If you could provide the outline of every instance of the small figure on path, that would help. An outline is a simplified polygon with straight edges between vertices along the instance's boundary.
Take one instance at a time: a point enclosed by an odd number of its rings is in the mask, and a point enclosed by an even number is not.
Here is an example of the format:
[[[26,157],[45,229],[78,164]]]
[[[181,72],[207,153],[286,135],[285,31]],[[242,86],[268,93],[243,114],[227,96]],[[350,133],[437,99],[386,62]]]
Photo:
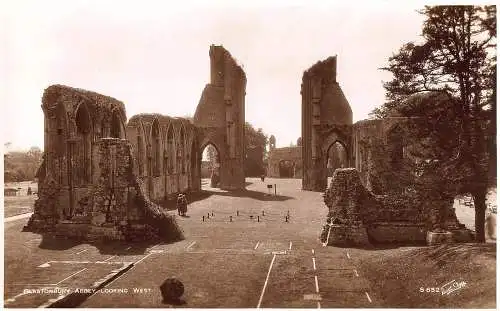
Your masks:
[[[187,204],[188,206],[186,195],[181,193],[181,194],[178,195],[177,200],[177,206],[178,214],[181,216],[186,216],[187,208]]]
[[[264,182],[265,180],[265,176],[263,173],[261,176],[261,181]]]
[[[30,195],[32,195],[32,191],[31,187],[28,187],[27,189],[27,193],[28,197]]]
[[[182,206],[183,202],[182,198],[182,194],[178,194],[177,199],[176,206],[178,211],[178,215],[181,215],[182,213],[182,208],[183,210]]]

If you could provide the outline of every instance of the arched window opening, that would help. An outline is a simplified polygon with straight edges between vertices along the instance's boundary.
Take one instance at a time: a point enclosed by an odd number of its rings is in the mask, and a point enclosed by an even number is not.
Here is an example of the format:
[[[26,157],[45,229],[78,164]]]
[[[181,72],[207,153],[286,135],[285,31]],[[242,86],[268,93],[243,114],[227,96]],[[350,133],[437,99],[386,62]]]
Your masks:
[[[55,148],[57,156],[60,157],[65,155],[66,151],[67,129],[67,122],[66,113],[64,108],[62,104],[58,104],[56,112],[56,138],[55,142],[56,144]]]
[[[169,127],[167,131],[167,148],[164,154],[165,154],[164,160],[167,164],[166,166],[167,170],[167,174],[172,174],[174,171],[175,157],[173,128]]]
[[[89,112],[87,108],[86,104],[82,103],[78,109],[75,117],[78,141],[73,147],[72,157],[76,158],[74,171],[77,175],[72,178],[75,180],[76,185],[81,185],[90,182],[91,168],[91,121]]]
[[[178,145],[177,150],[177,154],[178,172],[184,174],[185,174],[186,169],[185,168],[185,134],[184,129],[181,125],[181,129],[180,131]]]
[[[161,169],[160,167],[161,163],[160,144],[160,131],[159,124],[157,120],[153,121],[152,130],[151,140],[152,144],[153,176],[160,176]]]
[[[388,134],[387,139],[389,154],[389,158],[392,165],[397,167],[401,165],[403,161],[404,157],[404,132],[399,126],[395,126]]]
[[[67,164],[66,158],[67,150],[67,141],[68,135],[67,124],[67,115],[64,107],[62,103],[58,103],[57,105],[55,118],[54,123],[55,131],[55,135],[53,143],[55,151],[55,157],[54,162],[50,164],[51,167],[55,167],[58,182],[62,185],[67,185],[67,170],[65,169]]]
[[[111,121],[111,125],[110,136],[113,138],[123,138],[124,135],[122,133],[122,122],[118,112],[117,110],[113,111]]]
[[[139,176],[143,176],[144,172],[143,166],[144,164],[144,142],[142,136],[138,131],[137,139],[137,154],[138,170]],[[137,130],[140,131],[139,129]]]

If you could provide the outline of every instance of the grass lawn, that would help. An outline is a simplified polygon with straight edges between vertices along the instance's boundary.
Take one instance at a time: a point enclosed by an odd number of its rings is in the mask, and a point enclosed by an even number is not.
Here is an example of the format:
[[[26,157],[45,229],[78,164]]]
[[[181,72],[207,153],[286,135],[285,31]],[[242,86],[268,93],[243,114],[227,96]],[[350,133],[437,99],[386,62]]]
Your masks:
[[[197,308],[256,308],[259,302],[261,308],[371,308],[375,307],[384,308],[452,308],[495,307],[496,244],[457,244],[434,247],[395,247],[365,249],[355,248],[323,247],[319,240],[319,235],[328,211],[324,204],[322,193],[300,190],[300,179],[267,179],[264,183],[254,178],[247,180],[247,191],[228,192],[217,189],[208,189],[197,196],[190,196],[187,217],[177,217],[177,221],[184,231],[186,239],[175,243],[161,243],[157,241],[143,244],[125,243],[100,243],[53,239],[21,230],[27,219],[8,222],[4,225],[5,239],[5,299],[16,297],[24,288],[14,284],[37,280],[44,284],[58,284],[62,287],[86,286],[104,277],[123,262],[135,262],[133,267],[106,286],[109,291],[96,293],[83,302],[79,307],[133,307],[156,308],[176,307]],[[181,305],[164,304],[159,288],[165,278],[176,277],[183,282],[185,289]],[[447,295],[425,292],[425,288],[438,288],[453,280],[466,282],[466,286]],[[36,307],[49,297],[31,297],[18,305]],[[277,195],[268,195],[267,184],[277,184]],[[43,267],[47,261],[54,261],[49,267]],[[291,221],[283,221],[289,212]]]
[[[25,213],[32,212],[34,207],[34,203],[37,197],[37,196],[33,195],[29,196],[24,195],[22,196],[10,196],[4,197],[4,216],[5,218]]]
[[[360,260],[361,271],[370,281],[374,296],[384,307],[395,308],[464,308],[496,308],[496,244],[492,243],[482,244],[457,244],[418,248],[405,250],[395,249],[380,251],[378,256],[371,256]],[[458,282],[466,282],[462,288],[448,294],[440,292],[443,285],[454,280]]]

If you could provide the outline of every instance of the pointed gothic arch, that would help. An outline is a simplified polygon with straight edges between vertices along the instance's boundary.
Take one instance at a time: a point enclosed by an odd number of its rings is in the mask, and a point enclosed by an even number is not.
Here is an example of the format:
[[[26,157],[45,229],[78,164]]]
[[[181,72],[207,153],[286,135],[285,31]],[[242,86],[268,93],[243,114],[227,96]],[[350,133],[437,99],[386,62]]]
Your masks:
[[[156,177],[161,175],[161,135],[159,122],[156,117],[153,121],[151,129],[151,154],[152,164],[151,162],[152,170],[152,176]]]
[[[165,175],[170,175],[174,173],[175,163],[175,150],[176,148],[174,130],[172,122],[167,126],[167,130],[165,135],[164,160],[164,167]]]
[[[147,155],[146,152],[147,144],[144,126],[143,125],[142,120],[138,120],[138,124],[136,128],[136,144],[137,148],[136,152],[136,156],[138,171],[138,176],[141,177],[145,176],[146,173],[147,175],[147,170],[145,169],[146,163],[146,159]]]
[[[185,174],[186,172],[186,159],[185,161],[186,155],[186,135],[184,126],[181,122],[179,132],[179,136],[177,142],[177,172],[181,174]]]
[[[125,139],[126,137],[126,133],[125,128],[124,121],[122,118],[121,114],[118,109],[114,109],[111,114],[110,135],[110,137],[114,138],[118,138]]]
[[[90,112],[86,103],[83,102],[78,105],[75,114],[76,137],[77,139],[76,143],[71,145],[71,162],[74,166],[72,171],[75,173],[73,177],[76,186],[87,184],[91,182],[91,176],[92,140],[93,126]]]

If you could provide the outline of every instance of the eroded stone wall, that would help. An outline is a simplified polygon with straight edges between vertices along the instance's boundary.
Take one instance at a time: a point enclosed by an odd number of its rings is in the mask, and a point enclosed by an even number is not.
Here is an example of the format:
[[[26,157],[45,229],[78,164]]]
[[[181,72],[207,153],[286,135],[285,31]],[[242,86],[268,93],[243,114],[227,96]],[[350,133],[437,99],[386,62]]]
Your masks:
[[[197,131],[191,121],[183,118],[174,118],[158,114],[141,114],[132,117],[127,124],[126,129],[134,154],[134,174],[142,180],[148,194],[153,201],[160,201],[168,199],[180,193],[200,191],[201,150],[197,138]]]
[[[139,177],[134,172],[135,159],[132,146],[127,139],[124,123],[126,119],[124,105],[115,99],[92,92],[59,85],[54,85],[46,90],[42,99],[45,118],[45,150],[44,159],[38,173],[39,179],[39,191],[33,214],[24,230],[43,232],[53,232],[57,235],[76,238],[128,240],[145,239],[160,237],[164,239],[182,239],[182,232],[175,222],[175,218],[166,214],[159,206],[151,203]]]
[[[244,163],[245,152],[244,139],[246,76],[242,68],[224,47],[212,45],[209,52],[210,58],[210,67],[211,79],[204,89],[194,117],[194,125],[200,129],[198,138],[202,149],[209,143],[214,145],[219,153],[220,163],[220,188],[229,190],[245,188]]]
[[[302,186],[303,190],[322,191],[326,190],[328,150],[331,145],[338,141],[345,147],[350,161],[351,157],[351,138],[352,110],[336,78],[337,57],[331,57],[323,61],[319,62],[304,72],[301,85],[302,107],[302,146],[303,168]]]
[[[455,241],[467,241],[473,237],[457,219],[451,202],[445,200],[430,202],[419,201],[417,197],[398,195],[391,195],[377,196],[363,186],[358,171],[354,168],[335,170],[331,184],[324,194],[324,201],[329,210],[325,226],[321,235],[321,240],[331,245],[339,244],[362,245],[371,242],[377,243],[394,242],[425,242],[427,232],[439,228],[452,232]],[[447,211],[442,215],[436,215],[436,211]]]

